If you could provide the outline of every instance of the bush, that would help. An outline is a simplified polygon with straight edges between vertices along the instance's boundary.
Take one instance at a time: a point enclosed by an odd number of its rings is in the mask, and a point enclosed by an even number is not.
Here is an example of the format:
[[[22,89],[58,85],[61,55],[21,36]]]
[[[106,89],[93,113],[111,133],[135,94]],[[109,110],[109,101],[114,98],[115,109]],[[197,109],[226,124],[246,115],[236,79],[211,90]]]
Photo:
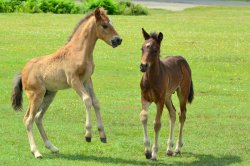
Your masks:
[[[142,6],[138,4],[134,4],[128,1],[126,2],[120,2],[120,5],[122,10],[122,14],[127,15],[147,15],[148,13],[148,12],[147,8],[143,7]],[[123,7],[124,6],[126,7]]]
[[[79,13],[80,9],[80,7],[73,2],[75,1],[69,0],[0,0],[0,12],[10,13],[11,12],[17,12],[36,13],[43,12],[48,13],[46,12],[59,13],[61,14],[66,13]]]
[[[0,0],[0,12],[5,12],[7,13],[16,11],[22,4],[25,0]]]
[[[61,14],[67,13],[71,13],[73,14],[75,13],[79,13],[80,9],[80,7],[76,5],[73,1],[67,0],[41,0],[41,1],[39,5],[40,9],[45,13],[49,12]]]
[[[115,0],[88,0],[84,5],[84,11],[86,12],[94,9],[98,7],[102,7],[106,9],[108,14],[114,15],[115,14],[120,14],[119,11],[119,3]]]
[[[119,2],[116,0],[87,0],[87,1],[84,6],[84,11],[86,12],[92,10],[97,7],[102,7],[106,9],[109,15],[110,14],[116,14],[133,15],[147,15],[148,13],[147,9],[138,4],[136,5],[134,4],[130,1],[123,1]]]
[[[0,13],[20,12],[33,13],[37,13],[42,12],[47,13],[49,12],[61,14],[68,13],[74,14],[75,13],[84,13],[94,9],[94,8],[98,7],[102,7],[106,9],[108,13],[109,14],[113,15],[114,14],[135,15],[144,15],[148,14],[147,9],[139,5],[136,5],[129,1],[127,2],[123,2],[125,1],[120,2],[117,0],[86,0],[86,2],[81,3],[77,5],[74,0],[0,0]]]
[[[39,5],[38,0],[28,0],[24,2],[20,5],[20,7],[15,10],[19,12],[32,13],[38,13],[42,12],[40,9]]]

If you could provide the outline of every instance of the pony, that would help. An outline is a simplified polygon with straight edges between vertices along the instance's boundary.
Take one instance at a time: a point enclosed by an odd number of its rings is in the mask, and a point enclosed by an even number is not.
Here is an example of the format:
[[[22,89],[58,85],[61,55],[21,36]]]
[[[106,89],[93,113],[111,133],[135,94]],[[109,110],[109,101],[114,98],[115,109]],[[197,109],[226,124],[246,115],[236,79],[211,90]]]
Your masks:
[[[173,140],[173,136],[174,126],[176,119],[176,111],[171,98],[172,95],[176,90],[179,101],[180,106],[179,119],[180,122],[179,135],[174,155],[180,154],[180,151],[183,144],[182,137],[183,132],[183,128],[186,117],[186,106],[187,102],[191,103],[194,97],[193,82],[192,84],[191,70],[187,62],[183,57],[179,56],[170,56],[160,60],[160,48],[163,37],[163,33],[154,33],[148,34],[142,27],[142,33],[145,40],[141,48],[142,52],[142,56],[141,61],[140,70],[143,74],[140,84],[141,90],[141,98],[142,110],[140,114],[140,119],[143,126],[144,135],[145,155],[147,159],[157,160],[158,142],[159,133],[161,126],[161,118],[164,105],[166,106],[169,112],[170,118],[170,129],[168,141],[167,155],[172,156],[173,152],[172,148],[174,144]],[[147,131],[148,109],[152,102],[156,103],[157,109],[156,116],[154,122],[154,126],[155,136],[154,143],[152,147],[152,154],[150,148],[150,143]]]
[[[46,148],[47,148],[53,152],[59,152],[58,148],[51,143],[47,136],[42,123],[43,116],[56,95],[57,91],[68,88],[73,88],[78,95],[80,96],[86,107],[86,132],[85,137],[87,142],[91,142],[92,133],[91,132],[92,127],[90,114],[92,105],[94,108],[97,121],[97,127],[99,132],[100,138],[103,143],[106,143],[106,136],[100,112],[100,106],[95,94],[91,77],[94,71],[93,50],[98,39],[101,39],[114,48],[120,45],[123,39],[118,34],[114,28],[104,9],[102,8],[96,8],[95,10],[84,17],[78,24],[64,47],[49,55],[33,58],[26,64],[21,73],[16,76],[14,83],[11,100],[13,109],[17,111],[22,108],[22,91],[25,90],[29,101],[29,105],[28,110],[24,117],[24,122],[27,132],[31,151],[35,158],[43,158],[36,145],[32,130],[33,123],[35,122],[38,128]]]

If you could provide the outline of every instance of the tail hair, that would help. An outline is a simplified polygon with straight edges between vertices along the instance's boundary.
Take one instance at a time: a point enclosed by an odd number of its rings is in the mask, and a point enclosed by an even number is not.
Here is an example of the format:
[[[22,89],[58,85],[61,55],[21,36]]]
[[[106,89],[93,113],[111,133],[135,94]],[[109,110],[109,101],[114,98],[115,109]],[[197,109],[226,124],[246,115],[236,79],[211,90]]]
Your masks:
[[[191,104],[194,98],[194,91],[193,87],[193,83],[191,80],[190,91],[188,97],[188,102]]]
[[[18,74],[15,78],[14,80],[12,93],[11,100],[12,104],[12,108],[16,111],[21,111],[22,109],[22,100],[23,102],[22,93],[23,92],[22,81],[21,74]]]

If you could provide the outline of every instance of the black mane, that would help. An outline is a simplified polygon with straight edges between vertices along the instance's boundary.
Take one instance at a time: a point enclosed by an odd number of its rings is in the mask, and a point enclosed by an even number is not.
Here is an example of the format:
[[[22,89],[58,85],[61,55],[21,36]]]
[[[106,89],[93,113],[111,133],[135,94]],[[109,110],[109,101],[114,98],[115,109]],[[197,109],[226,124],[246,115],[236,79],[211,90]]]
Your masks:
[[[70,41],[77,30],[80,26],[81,25],[92,16],[94,15],[94,11],[89,13],[83,18],[83,19],[79,21],[79,22],[76,26],[73,32],[69,38],[68,39],[67,43]]]
[[[154,32],[150,33],[150,38],[155,39],[153,40],[158,40],[158,33],[157,32]]]

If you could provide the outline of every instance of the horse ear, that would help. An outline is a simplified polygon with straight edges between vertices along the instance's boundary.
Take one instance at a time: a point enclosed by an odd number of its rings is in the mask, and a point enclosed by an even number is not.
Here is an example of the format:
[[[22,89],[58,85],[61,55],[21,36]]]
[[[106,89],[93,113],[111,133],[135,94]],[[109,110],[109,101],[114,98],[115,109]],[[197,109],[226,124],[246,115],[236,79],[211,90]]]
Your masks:
[[[100,7],[97,7],[95,10],[95,17],[97,21],[100,20],[101,20],[101,16]]]
[[[145,40],[147,40],[151,37],[150,36],[144,29],[145,28],[142,28],[142,32]]]
[[[158,36],[158,41],[160,44],[163,38],[163,33],[161,31]]]

